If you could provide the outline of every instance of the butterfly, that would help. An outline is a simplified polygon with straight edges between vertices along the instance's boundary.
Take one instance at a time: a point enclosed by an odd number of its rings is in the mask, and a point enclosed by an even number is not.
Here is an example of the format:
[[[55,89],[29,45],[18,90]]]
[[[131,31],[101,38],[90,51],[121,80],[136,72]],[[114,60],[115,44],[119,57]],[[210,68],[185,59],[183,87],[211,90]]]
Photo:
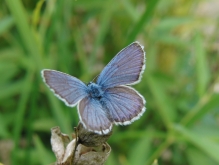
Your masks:
[[[129,124],[138,119],[145,111],[145,104],[146,102],[144,98],[140,93],[130,86],[140,82],[143,73],[145,68],[145,55],[144,48],[138,41],[132,43],[120,51],[106,66],[98,76],[96,82],[90,82],[86,84],[77,78],[55,70],[45,69],[41,71],[42,77],[47,86],[54,92],[54,94],[68,106],[73,107],[77,105],[77,108],[80,121],[87,130],[100,134],[106,134],[111,131],[113,124],[125,125]]]

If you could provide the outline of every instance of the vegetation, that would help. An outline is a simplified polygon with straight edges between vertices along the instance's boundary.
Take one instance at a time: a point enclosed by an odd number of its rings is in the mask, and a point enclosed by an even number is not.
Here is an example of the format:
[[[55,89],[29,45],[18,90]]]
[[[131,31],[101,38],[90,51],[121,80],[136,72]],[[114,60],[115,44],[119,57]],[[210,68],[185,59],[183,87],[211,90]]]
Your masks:
[[[132,42],[137,40],[146,47],[146,68],[142,81],[134,87],[145,97],[147,102],[146,106],[147,110],[139,120],[126,127],[114,126],[112,135],[109,142],[112,148],[112,152],[106,164],[111,165],[150,165],[154,162],[160,165],[214,165],[219,164],[219,48],[219,24],[218,1],[214,0],[209,1],[165,0],[78,0],[8,0],[1,2],[0,9],[0,154],[0,162],[4,164],[50,164],[56,160],[51,150],[50,141],[50,127],[60,126],[63,133],[71,134],[78,121],[78,117],[76,108],[67,107],[50,92],[42,81],[40,70],[46,68],[58,70],[72,75],[86,82],[91,81],[116,54],[120,50]]]

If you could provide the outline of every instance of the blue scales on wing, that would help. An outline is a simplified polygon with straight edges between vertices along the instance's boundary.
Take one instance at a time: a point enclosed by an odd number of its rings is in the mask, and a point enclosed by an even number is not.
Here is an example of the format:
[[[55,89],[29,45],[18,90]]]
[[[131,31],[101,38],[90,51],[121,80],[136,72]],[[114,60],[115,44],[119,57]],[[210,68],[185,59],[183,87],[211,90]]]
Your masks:
[[[130,85],[138,83],[140,81],[142,72],[144,71],[145,65],[145,53],[142,46],[137,42],[135,42],[120,51],[107,65],[100,74],[97,80],[97,84],[103,87],[104,88],[108,88],[117,86],[122,85]]]
[[[84,97],[86,98],[82,99],[78,105],[78,111],[80,119],[80,120],[88,130],[101,134],[106,134],[111,131],[112,127],[112,122],[108,117],[101,104],[97,99],[90,97]]]
[[[79,101],[88,95],[87,91],[87,87],[83,82],[76,78],[67,74],[58,71],[46,69],[41,72],[43,77],[44,81],[47,85],[55,94],[58,98],[65,102],[66,105],[72,107],[76,105]]]
[[[144,113],[145,109],[144,104],[145,106],[145,101],[144,97],[140,95],[137,91],[130,87],[124,86],[120,86],[118,87],[110,88],[106,90],[105,94],[103,99],[104,105],[108,110],[111,120],[113,120],[115,124],[125,125],[130,124],[134,121],[136,120]]]

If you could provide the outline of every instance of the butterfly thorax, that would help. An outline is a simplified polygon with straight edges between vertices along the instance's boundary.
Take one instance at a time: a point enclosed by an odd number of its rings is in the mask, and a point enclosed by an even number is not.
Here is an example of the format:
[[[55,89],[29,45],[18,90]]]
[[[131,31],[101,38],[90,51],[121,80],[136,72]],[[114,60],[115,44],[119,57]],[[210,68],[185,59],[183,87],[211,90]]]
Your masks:
[[[97,84],[91,82],[91,83],[88,84],[88,91],[89,95],[93,98],[95,98],[99,100],[101,99],[103,94],[104,94],[104,92],[101,87],[102,86],[100,86]]]

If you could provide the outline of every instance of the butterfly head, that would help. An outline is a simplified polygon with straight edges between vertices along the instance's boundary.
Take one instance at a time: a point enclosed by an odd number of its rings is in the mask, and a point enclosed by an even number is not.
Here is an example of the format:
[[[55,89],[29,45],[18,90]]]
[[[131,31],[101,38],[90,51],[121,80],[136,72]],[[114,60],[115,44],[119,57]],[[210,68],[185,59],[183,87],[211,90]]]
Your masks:
[[[99,85],[92,82],[88,83],[88,92],[89,94],[92,98],[100,100],[102,97],[104,93],[104,92],[101,87],[100,85],[99,87]]]

